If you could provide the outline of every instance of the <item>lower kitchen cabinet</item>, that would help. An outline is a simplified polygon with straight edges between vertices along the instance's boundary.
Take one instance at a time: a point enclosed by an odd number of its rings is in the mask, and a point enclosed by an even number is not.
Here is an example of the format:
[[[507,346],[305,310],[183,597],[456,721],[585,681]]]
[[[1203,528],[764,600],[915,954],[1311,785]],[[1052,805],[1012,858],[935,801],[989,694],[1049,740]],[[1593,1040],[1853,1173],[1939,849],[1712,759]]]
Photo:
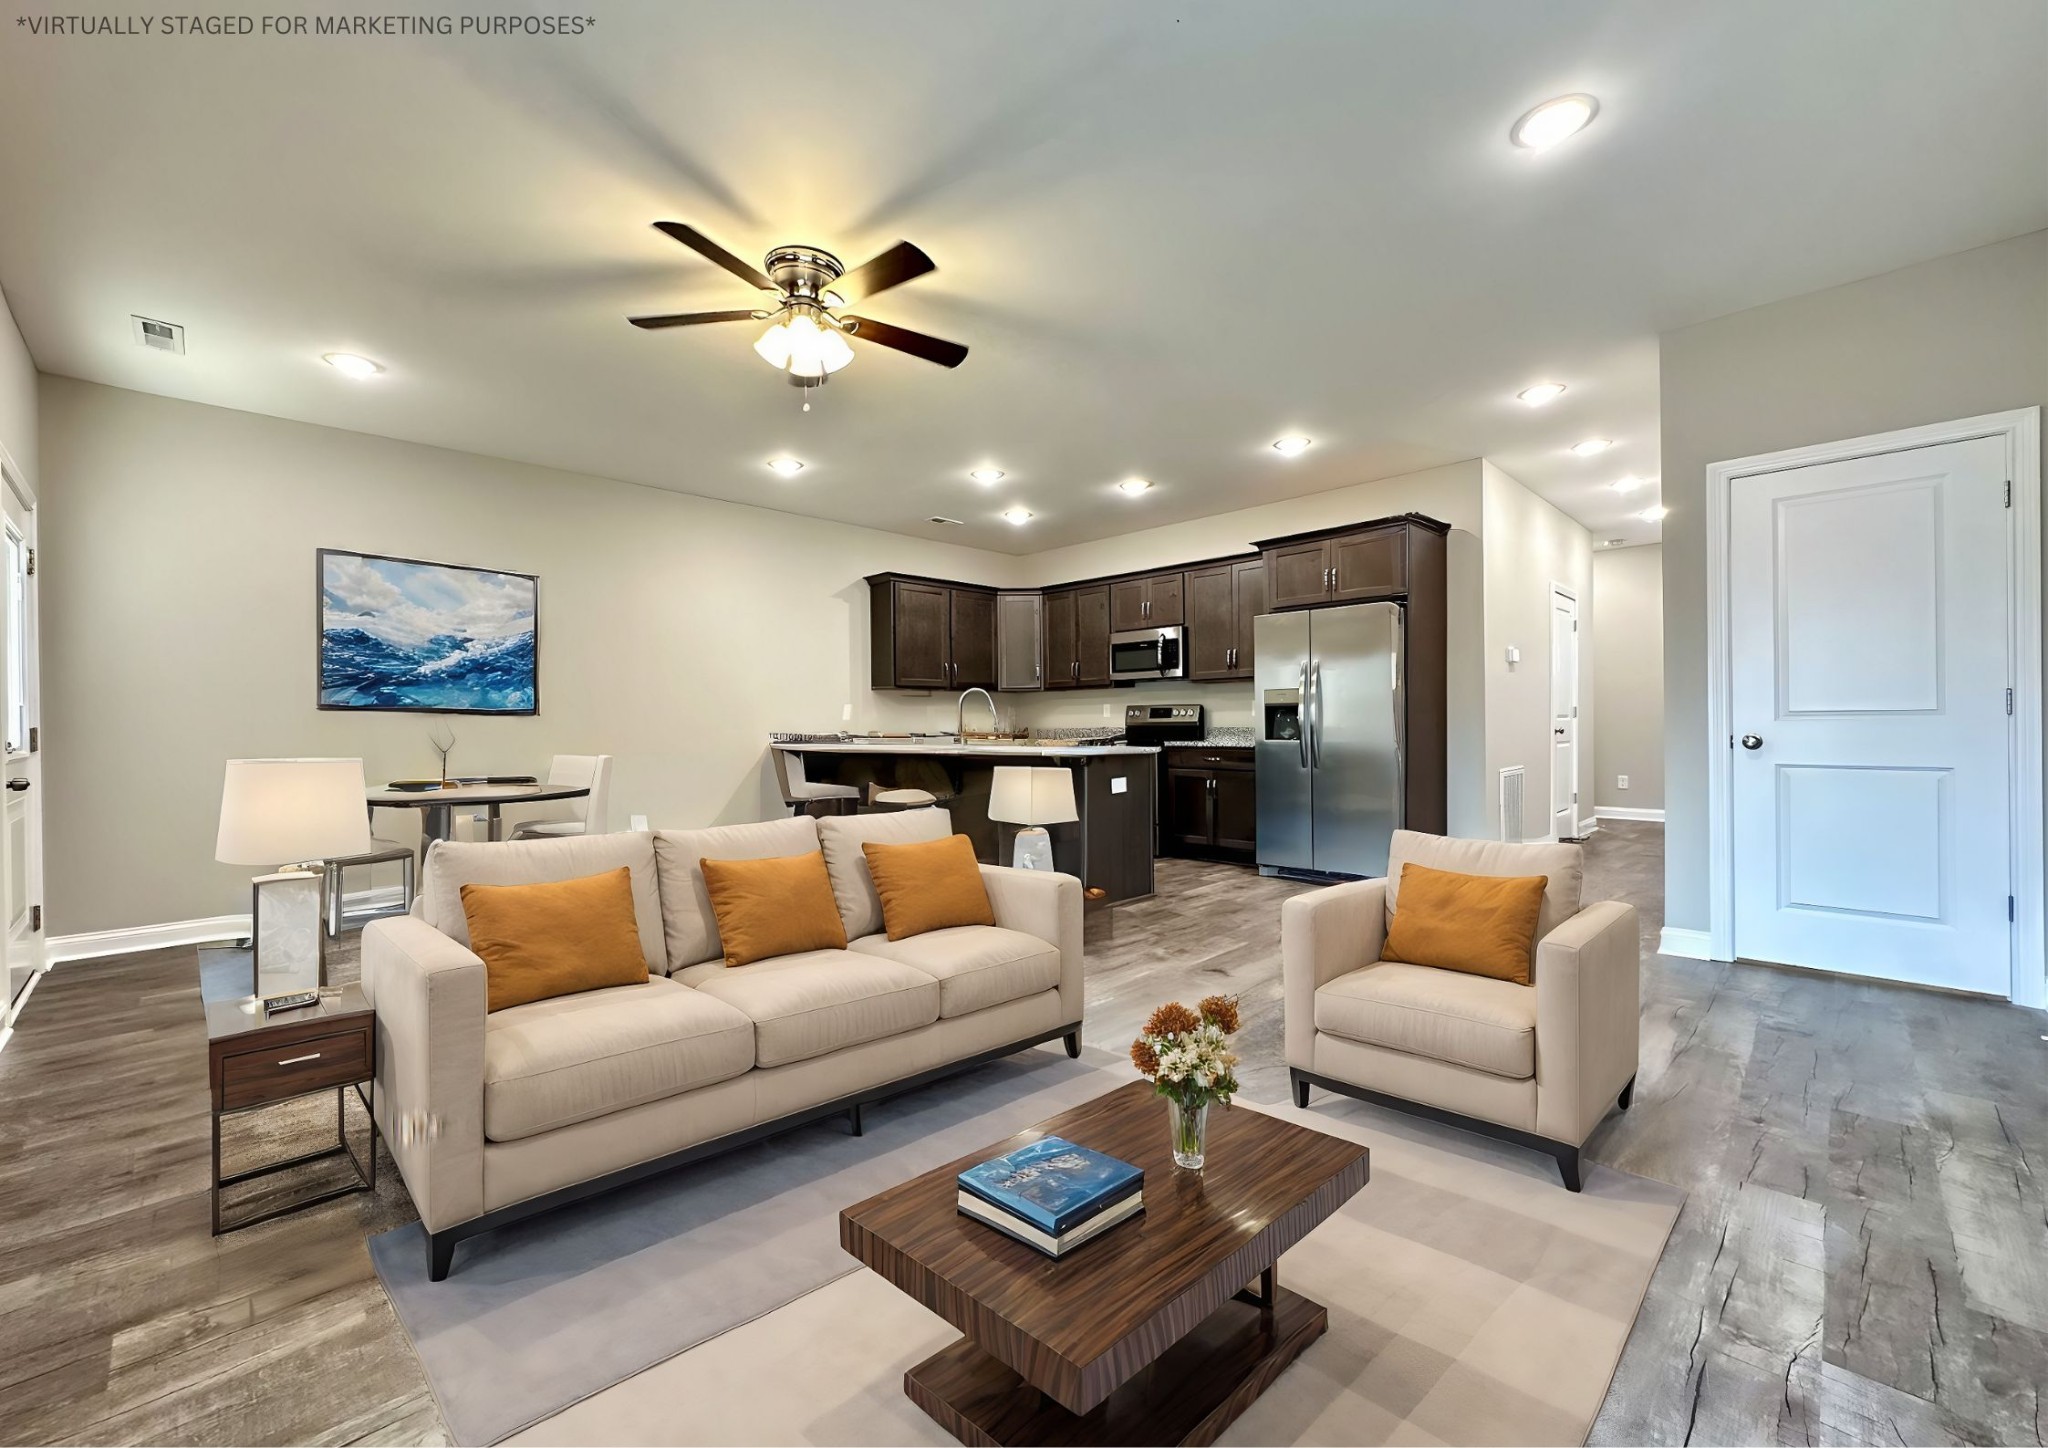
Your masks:
[[[1256,776],[1251,748],[1168,747],[1162,772],[1163,791],[1160,803],[1160,841],[1163,854],[1254,863],[1256,859]]]

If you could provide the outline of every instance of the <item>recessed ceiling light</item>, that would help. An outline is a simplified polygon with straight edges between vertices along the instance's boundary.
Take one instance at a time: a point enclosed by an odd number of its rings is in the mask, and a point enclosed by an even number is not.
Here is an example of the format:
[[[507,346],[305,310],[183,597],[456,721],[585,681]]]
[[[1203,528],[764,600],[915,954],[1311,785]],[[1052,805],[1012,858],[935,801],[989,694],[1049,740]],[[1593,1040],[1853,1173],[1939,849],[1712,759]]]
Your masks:
[[[804,470],[806,465],[803,461],[787,456],[781,456],[767,461],[764,465],[781,476],[791,477]]]
[[[1001,516],[1014,526],[1021,526],[1031,520],[1034,516],[1030,510],[1020,506],[1016,506],[1004,511]]]
[[[1573,94],[1547,101],[1533,108],[1516,121],[1510,132],[1511,141],[1517,146],[1540,152],[1548,149],[1580,131],[1597,115],[1598,103],[1594,97],[1584,94]]]
[[[1600,454],[1613,446],[1613,440],[1604,438],[1589,438],[1571,446],[1570,451],[1579,457],[1589,457]]]
[[[384,372],[385,368],[380,364],[368,358],[352,353],[332,352],[323,355],[323,360],[342,374],[356,380],[364,380]]]
[[[1632,492],[1644,485],[1642,480],[1634,475],[1625,475],[1610,484],[1612,489],[1618,493],[1625,494]]]
[[[970,471],[969,476],[972,480],[985,485],[991,485],[1003,479],[1006,475],[1003,470],[992,467],[979,467]]]
[[[1667,516],[1669,509],[1658,503],[1641,511],[1637,516],[1647,522],[1658,522]]]
[[[1517,398],[1532,407],[1542,406],[1562,395],[1567,389],[1564,384],[1553,382],[1538,383],[1517,393]]]
[[[1134,477],[1122,481],[1117,485],[1119,489],[1127,494],[1134,495],[1142,494],[1150,490],[1153,485],[1148,479]]]
[[[1290,436],[1277,439],[1271,446],[1284,456],[1292,457],[1301,454],[1311,446],[1312,440],[1305,436]]]

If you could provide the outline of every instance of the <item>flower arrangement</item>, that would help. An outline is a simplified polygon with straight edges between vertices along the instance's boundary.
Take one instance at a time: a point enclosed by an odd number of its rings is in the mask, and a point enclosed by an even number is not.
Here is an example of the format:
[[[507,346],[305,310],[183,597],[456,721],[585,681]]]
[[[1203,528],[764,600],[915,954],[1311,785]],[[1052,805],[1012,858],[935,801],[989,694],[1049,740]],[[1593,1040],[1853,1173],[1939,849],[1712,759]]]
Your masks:
[[[1242,1024],[1236,998],[1218,995],[1203,998],[1195,1011],[1176,1001],[1158,1007],[1129,1051],[1136,1068],[1154,1083],[1155,1092],[1168,1100],[1176,1161],[1183,1166],[1199,1169],[1204,1161],[1207,1107],[1214,1101],[1228,1106],[1238,1087],[1235,1071],[1239,1058],[1230,1048],[1229,1038]]]

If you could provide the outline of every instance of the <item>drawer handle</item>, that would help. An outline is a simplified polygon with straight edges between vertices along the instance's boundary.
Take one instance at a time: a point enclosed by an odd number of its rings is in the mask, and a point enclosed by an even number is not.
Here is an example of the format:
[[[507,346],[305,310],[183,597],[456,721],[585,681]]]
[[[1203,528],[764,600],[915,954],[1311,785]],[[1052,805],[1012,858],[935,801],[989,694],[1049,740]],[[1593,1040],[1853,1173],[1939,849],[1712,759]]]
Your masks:
[[[281,1059],[275,1064],[282,1066],[297,1064],[320,1059],[322,1053],[315,1052],[305,1055]]]

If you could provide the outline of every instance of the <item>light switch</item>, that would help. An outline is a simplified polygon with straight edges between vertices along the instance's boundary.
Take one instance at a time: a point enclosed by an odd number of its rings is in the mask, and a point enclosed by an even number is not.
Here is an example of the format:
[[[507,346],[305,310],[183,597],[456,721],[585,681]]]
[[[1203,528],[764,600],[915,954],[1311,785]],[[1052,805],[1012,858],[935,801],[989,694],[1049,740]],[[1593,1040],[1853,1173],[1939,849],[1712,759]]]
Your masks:
[[[852,706],[850,702],[842,705],[842,722],[847,722],[852,720]]]
[[[1511,667],[1520,663],[1520,653],[1518,647],[1510,645],[1505,648],[1505,663]]]
[[[1617,775],[1617,789],[1626,790],[1629,788],[1629,777],[1625,774]]]

